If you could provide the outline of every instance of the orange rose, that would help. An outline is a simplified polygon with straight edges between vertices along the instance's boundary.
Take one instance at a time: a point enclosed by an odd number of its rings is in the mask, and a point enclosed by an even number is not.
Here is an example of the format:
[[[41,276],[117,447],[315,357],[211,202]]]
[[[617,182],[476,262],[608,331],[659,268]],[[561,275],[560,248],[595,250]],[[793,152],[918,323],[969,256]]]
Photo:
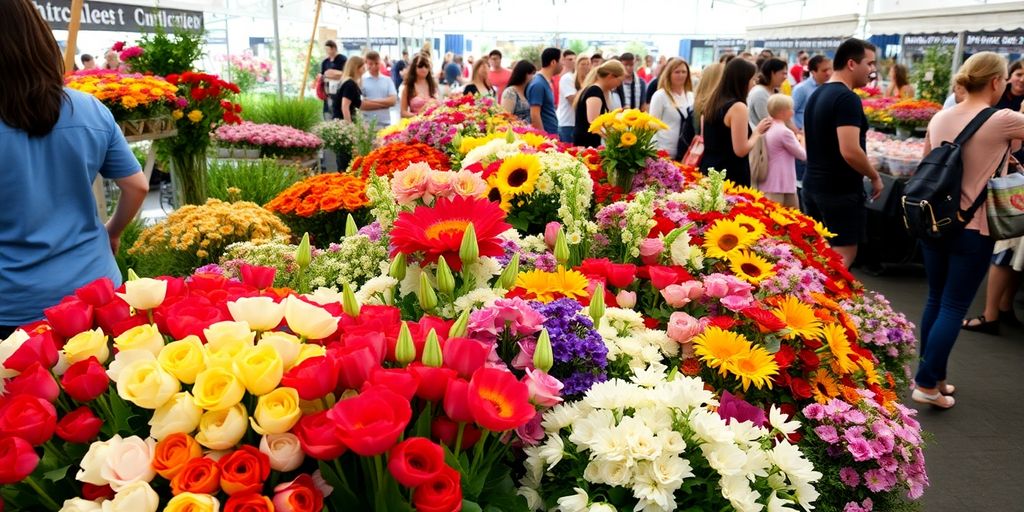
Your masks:
[[[202,451],[198,442],[188,434],[180,433],[175,433],[167,436],[156,445],[152,466],[155,471],[163,478],[170,480],[180,473],[190,460],[201,457]]]
[[[229,495],[249,493],[259,493],[270,472],[270,461],[268,456],[255,447],[247,445],[243,445],[237,450],[221,458],[219,462],[220,472],[220,487]]]
[[[172,494],[177,495],[182,493],[213,494],[217,492],[220,487],[221,470],[218,463],[208,458],[203,457],[190,460],[181,471],[171,481]]]
[[[256,493],[239,493],[231,495],[225,504],[223,511],[226,512],[273,512],[275,508],[270,498]]]

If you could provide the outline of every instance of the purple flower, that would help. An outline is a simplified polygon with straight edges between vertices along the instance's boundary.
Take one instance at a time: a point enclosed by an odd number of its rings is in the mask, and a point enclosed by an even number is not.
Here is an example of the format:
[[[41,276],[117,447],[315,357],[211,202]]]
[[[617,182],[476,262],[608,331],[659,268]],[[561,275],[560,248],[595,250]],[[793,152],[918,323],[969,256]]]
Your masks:
[[[839,437],[835,427],[830,425],[821,425],[814,428],[814,431],[822,441],[833,445],[839,441]]]
[[[565,384],[562,393],[563,398],[570,399],[583,395],[593,384],[606,380],[607,348],[602,338],[594,328],[592,320],[581,312],[582,306],[573,299],[559,299],[546,304],[532,303],[534,308],[546,319],[543,324],[550,336],[555,364],[549,373]]]
[[[856,488],[860,483],[860,476],[856,469],[849,467],[843,467],[840,471],[840,478],[844,484],[852,488]]]
[[[861,508],[857,502],[850,502],[846,504],[842,512],[867,512]]]
[[[727,391],[723,391],[721,398],[719,402],[718,415],[729,423],[750,421],[756,426],[761,427],[765,426],[768,421],[765,412],[760,408],[756,407],[745,401],[736,397]]]

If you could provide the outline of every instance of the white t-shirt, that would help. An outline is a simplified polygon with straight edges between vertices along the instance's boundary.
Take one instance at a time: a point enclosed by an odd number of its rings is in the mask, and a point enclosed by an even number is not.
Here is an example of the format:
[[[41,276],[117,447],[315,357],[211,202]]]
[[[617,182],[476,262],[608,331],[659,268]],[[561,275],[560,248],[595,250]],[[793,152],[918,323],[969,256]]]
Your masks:
[[[559,93],[560,97],[558,103],[557,112],[558,125],[561,126],[571,127],[575,126],[575,110],[572,102],[568,100],[568,96],[574,95],[577,91],[575,87],[575,73],[564,73],[559,80]]]
[[[687,109],[693,104],[693,92],[686,92],[681,95],[673,94],[671,101],[663,89],[659,89],[654,93],[650,106],[650,114],[664,122],[669,128],[665,130],[661,130],[656,133],[656,142],[659,149],[667,151],[670,155],[674,155],[677,149],[679,135],[683,120],[680,114],[687,115]]]

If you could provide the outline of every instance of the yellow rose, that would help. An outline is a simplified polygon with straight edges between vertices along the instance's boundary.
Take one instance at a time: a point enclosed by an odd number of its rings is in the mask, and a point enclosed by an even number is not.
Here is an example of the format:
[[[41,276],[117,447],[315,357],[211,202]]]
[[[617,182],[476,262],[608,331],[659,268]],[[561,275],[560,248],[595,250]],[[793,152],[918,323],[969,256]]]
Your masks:
[[[285,318],[291,330],[307,339],[316,340],[328,337],[337,330],[338,319],[322,308],[308,303],[294,296],[288,296],[285,307]]]
[[[290,431],[300,419],[302,414],[300,407],[298,394],[295,389],[287,387],[280,387],[260,397],[251,422],[253,427],[256,432],[264,435],[269,434],[280,434]]]
[[[202,409],[195,405],[193,396],[186,391],[177,393],[161,407],[155,410],[153,415],[148,423],[151,427],[150,436],[158,440],[175,433],[182,433],[191,434],[198,426],[203,413]]]
[[[197,123],[203,119],[203,113],[198,110],[191,110],[187,116],[190,121],[194,123]]]
[[[200,444],[212,450],[225,450],[236,446],[244,436],[249,426],[246,410],[240,403],[232,407],[218,411],[211,411],[204,413],[199,422],[199,431],[195,438]]]
[[[149,310],[159,306],[163,302],[166,295],[167,286],[167,282],[148,278],[143,278],[125,282],[125,293],[117,293],[117,295],[134,308],[140,310]]]
[[[87,359],[95,356],[100,364],[104,364],[110,356],[107,337],[100,328],[79,333],[66,342],[63,348],[63,352],[70,365]]]
[[[220,503],[216,498],[210,495],[185,492],[173,497],[165,506],[164,512],[217,512],[220,508]]]
[[[228,309],[235,321],[247,322],[251,329],[257,331],[268,331],[276,327],[284,317],[284,305],[269,297],[242,297],[227,304]]]
[[[205,347],[206,351],[206,368],[224,368],[230,371],[233,370],[235,359],[253,346],[240,341],[228,344],[223,344],[219,346],[210,346],[208,343]]]
[[[173,375],[184,384],[193,384],[198,374],[205,369],[205,352],[201,341],[197,336],[191,335],[184,339],[169,343],[161,350],[157,357],[162,368]]]
[[[118,351],[139,350],[143,350],[151,353],[156,357],[164,347],[164,340],[158,328],[152,324],[144,324],[130,329],[114,339],[114,346]]]
[[[171,374],[163,370],[155,359],[135,360],[120,371],[117,383],[117,391],[120,396],[140,407],[148,409],[157,409],[163,405],[180,390],[180,382]]]
[[[298,355],[293,363],[293,367],[312,357],[322,356],[326,354],[326,350],[324,346],[313,344],[302,344]]]
[[[249,348],[234,361],[235,374],[239,377],[249,392],[257,396],[265,395],[275,389],[280,382],[284,372],[283,362],[275,348],[269,345],[264,345],[259,347]]]
[[[291,368],[295,363],[295,361],[298,356],[303,345],[297,337],[291,334],[278,331],[272,331],[263,333],[256,347],[268,345],[273,347],[277,352],[286,370]]]
[[[220,411],[234,406],[240,402],[244,395],[246,389],[236,375],[229,370],[222,367],[209,368],[198,374],[193,388],[194,400],[197,406],[210,411]]]
[[[239,342],[245,343],[249,347],[253,346],[255,335],[249,324],[243,321],[224,321],[213,324],[204,330],[204,334],[206,338],[208,347],[217,347],[228,344],[232,344]]]

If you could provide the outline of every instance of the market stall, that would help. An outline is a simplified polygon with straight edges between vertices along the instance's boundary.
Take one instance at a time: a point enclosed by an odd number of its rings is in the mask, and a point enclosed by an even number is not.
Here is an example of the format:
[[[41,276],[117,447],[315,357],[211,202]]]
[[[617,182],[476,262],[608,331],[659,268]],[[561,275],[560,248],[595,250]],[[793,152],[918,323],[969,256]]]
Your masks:
[[[748,40],[763,41],[761,45],[755,45],[755,49],[761,48],[770,49],[777,55],[784,55],[794,54],[800,50],[831,55],[842,40],[856,34],[860,18],[856,13],[836,16],[808,19],[780,24],[747,27],[747,36]]]

